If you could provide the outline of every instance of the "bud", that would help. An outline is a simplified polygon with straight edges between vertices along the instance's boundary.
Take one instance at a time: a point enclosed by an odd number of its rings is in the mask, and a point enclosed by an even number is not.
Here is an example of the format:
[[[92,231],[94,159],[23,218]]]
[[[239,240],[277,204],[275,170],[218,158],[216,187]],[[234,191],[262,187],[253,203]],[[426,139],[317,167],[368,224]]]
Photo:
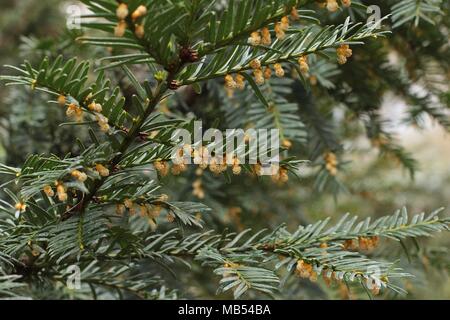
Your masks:
[[[120,3],[116,10],[116,15],[119,20],[123,20],[128,16],[129,12],[127,4],[123,3]]]

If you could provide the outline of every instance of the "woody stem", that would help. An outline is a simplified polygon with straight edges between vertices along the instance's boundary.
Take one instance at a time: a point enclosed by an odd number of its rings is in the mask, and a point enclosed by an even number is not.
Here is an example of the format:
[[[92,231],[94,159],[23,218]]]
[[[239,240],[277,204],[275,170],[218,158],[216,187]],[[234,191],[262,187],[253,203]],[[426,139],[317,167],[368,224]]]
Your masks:
[[[124,140],[122,142],[117,150],[118,153],[110,162],[107,168],[111,171],[119,164],[123,157],[123,156],[135,139],[139,136],[141,127],[142,127],[146,120],[155,109],[161,99],[168,89],[166,86],[160,83],[156,89],[154,96],[150,101],[143,115],[138,118],[135,124],[128,133]],[[95,181],[90,189],[88,194],[83,198],[81,205],[77,211],[70,211],[61,217],[62,220],[66,220],[75,214],[78,213],[82,215],[86,209],[89,204],[93,199],[105,182],[108,177],[101,177],[101,179]]]

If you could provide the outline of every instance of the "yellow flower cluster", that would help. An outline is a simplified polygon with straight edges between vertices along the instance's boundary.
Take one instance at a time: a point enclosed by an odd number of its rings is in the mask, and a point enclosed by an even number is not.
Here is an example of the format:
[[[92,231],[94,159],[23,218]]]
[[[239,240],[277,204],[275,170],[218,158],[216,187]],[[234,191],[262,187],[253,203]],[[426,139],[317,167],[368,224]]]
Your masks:
[[[265,80],[263,72],[261,68],[261,63],[259,59],[253,59],[249,64],[250,68],[253,69],[253,73],[257,84],[260,85],[264,84]]]
[[[15,209],[20,212],[25,212],[27,206],[26,204],[22,202],[19,202],[15,204]]]
[[[131,17],[133,21],[135,21],[140,18],[146,15],[147,13],[147,9],[144,5],[140,5],[132,14]]]
[[[272,41],[270,30],[266,27],[262,29],[261,30],[261,44],[268,46],[269,45],[273,42]]]
[[[173,165],[171,169],[171,173],[176,176],[177,175],[179,175],[184,172],[187,171],[187,165],[184,163],[178,163]]]
[[[56,190],[56,194],[58,198],[59,201],[63,202],[67,201],[68,196],[67,193],[67,189],[63,182],[59,181],[55,181]],[[85,182],[88,178],[87,174],[78,170],[72,170],[70,174],[71,174],[72,177],[81,182]],[[55,193],[53,189],[50,185],[45,185],[43,188],[43,192],[50,198],[55,196]]]
[[[372,250],[378,246],[379,244],[379,237],[377,236],[373,237],[360,237],[359,240],[359,248],[362,250],[368,251]]]
[[[242,171],[240,160],[236,156],[226,155],[221,159],[210,155],[206,147],[202,147],[201,149],[193,148],[189,145],[185,146],[179,150],[179,160],[181,160],[184,154],[188,155],[193,158],[193,163],[198,165],[200,171],[208,168],[212,173],[219,174],[225,172],[228,168],[230,166],[234,175],[239,175]],[[161,176],[165,176],[168,174],[170,166],[166,161],[158,160],[152,163]],[[187,165],[181,161],[177,161],[177,163],[174,163],[170,171],[174,175],[178,175],[187,170]]]
[[[67,191],[66,187],[65,186],[62,182],[56,181],[55,182],[56,189],[57,193],[57,196],[59,201],[63,202],[67,201],[68,196],[66,191]],[[48,189],[46,186],[44,189],[45,192],[46,188],[48,191]],[[53,194],[53,191],[52,192]]]
[[[360,237],[357,239],[349,239],[344,241],[343,246],[345,250],[361,250],[368,251],[372,250],[378,246],[379,244],[379,238],[378,236],[375,236],[371,237]]]
[[[162,210],[162,206],[160,205],[152,205],[147,204],[143,205],[140,205],[140,213],[142,217],[149,217],[147,218],[155,219],[160,216]]]
[[[194,163],[199,165],[199,168],[203,170],[207,168],[208,166],[209,157],[210,157],[208,149],[205,147],[203,146],[199,149],[194,149],[193,153]]]
[[[232,173],[235,175],[240,175],[242,171],[242,168],[240,164],[240,160],[236,157],[234,157],[232,165],[231,164],[232,169]]]
[[[272,75],[272,71],[271,66],[267,66],[263,69],[261,62],[257,57],[249,62],[249,66],[253,71],[253,75],[255,79],[256,84],[263,85],[265,81],[270,79]],[[245,88],[245,78],[241,74],[237,74],[235,78],[231,74],[227,74],[224,79],[225,81],[225,87],[228,93],[228,97],[232,97],[235,89],[241,89],[241,90]],[[303,74],[307,74],[309,71],[309,66],[307,60],[307,56],[301,56],[298,60],[299,65],[300,69]],[[275,63],[273,66],[275,73],[276,77],[285,77],[285,71],[281,63]]]
[[[89,94],[87,98],[85,99],[85,103],[87,104],[87,109],[88,109],[93,112],[94,112],[96,120],[102,132],[108,133],[110,129],[109,122],[108,118],[101,114],[103,110],[102,105],[93,101],[88,104],[86,103],[91,99],[92,95],[93,94]]]
[[[150,219],[155,219],[160,216],[162,210],[162,206],[158,204],[155,205],[146,203],[144,204],[135,204],[131,199],[125,199],[123,205],[122,203],[116,204],[116,213],[119,215],[123,215],[127,209],[131,217],[136,214],[136,209],[139,209],[139,216]]]
[[[129,12],[127,4],[123,3],[120,3],[117,8],[116,11],[116,15],[119,20],[123,20],[128,16]]]
[[[327,0],[319,4],[323,7],[325,7],[329,10],[327,11],[333,12],[337,11],[339,9],[339,5],[337,0]],[[342,0],[340,1],[344,7],[349,7],[351,4],[351,0]]]
[[[63,95],[59,95],[57,100],[59,105],[63,107],[65,106],[66,102],[66,97]]]
[[[142,39],[144,37],[145,33],[144,26],[141,24],[136,24],[135,27],[135,34],[137,38]]]
[[[236,157],[231,158],[231,157],[232,156],[228,155],[221,160],[223,161],[219,161],[219,159],[215,157],[210,159],[209,167],[210,171],[216,174],[219,174],[225,172],[228,168],[229,163],[231,165],[232,171],[234,175],[240,175],[242,169],[240,165],[240,160]]]
[[[104,166],[101,164],[97,164],[95,165],[95,169],[99,174],[100,176],[104,177],[108,177],[110,174],[109,169],[108,169]]]
[[[350,45],[345,44],[343,45],[342,45],[336,50],[338,59],[338,63],[341,64],[341,65],[346,63],[348,58],[350,58],[351,57],[353,53],[349,46]]]
[[[88,105],[88,109],[94,112],[101,113],[102,111],[102,106],[94,101],[95,102],[92,102]]]
[[[133,21],[135,21],[140,18],[146,15],[147,13],[147,9],[145,6],[141,5],[132,13],[131,17]],[[141,39],[144,37],[145,33],[144,27],[142,23],[140,24],[135,24],[134,28],[134,32],[137,38]]]
[[[276,183],[283,184],[287,182],[289,180],[288,171],[287,169],[277,166],[273,165],[271,168],[271,177],[272,181]],[[262,176],[263,172],[263,168],[261,164],[257,163],[258,164],[253,165],[253,173],[257,176]]]
[[[263,76],[265,80],[269,80],[270,79],[272,75],[272,71],[270,67],[271,66],[267,66],[264,71]]]
[[[290,149],[292,146],[293,145],[291,141],[287,139],[283,139],[282,144],[283,148],[288,149]]]
[[[300,277],[305,279],[309,279],[310,281],[315,282],[317,281],[318,274],[317,273],[314,269],[313,265],[303,260],[298,260],[297,263],[295,273]]]
[[[264,71],[259,59],[256,58],[249,62],[249,67],[252,69],[256,84],[260,85],[264,84],[266,80],[270,79],[272,75],[272,70],[270,66],[265,66]],[[266,27],[260,30],[252,32],[248,39],[248,43],[255,46],[260,45],[270,45],[272,41],[270,30]],[[243,76],[239,75],[234,79],[232,75],[229,74],[225,76],[225,86],[228,96],[232,98],[235,88],[243,89],[245,86]],[[290,23],[288,16],[284,16],[279,22],[276,22],[274,28],[277,38],[281,40],[285,38],[285,31],[288,30]],[[301,72],[306,75],[309,71],[309,66],[306,56],[301,56],[298,60]],[[281,63],[275,63],[273,66],[277,77],[281,77],[285,76],[285,71]],[[298,20],[299,16],[296,7],[292,7],[291,12],[291,20]]]
[[[79,181],[81,182],[85,182],[86,181],[88,177],[87,177],[86,173],[84,173],[78,170],[73,170],[71,173],[72,177],[73,177]]]
[[[125,33],[127,27],[127,23],[125,20],[129,14],[129,10],[127,4],[121,2],[116,9],[116,15],[119,21],[114,30],[114,34],[118,37],[122,37]],[[147,9],[144,5],[140,5],[131,15],[131,19],[134,23],[140,18],[147,14]],[[134,31],[137,38],[143,38],[145,33],[143,25],[136,23],[134,26]]]
[[[351,0],[341,0],[342,5],[345,7],[350,7],[351,5]]]
[[[83,120],[83,111],[81,107],[73,103],[69,104],[67,109],[66,111],[66,115],[75,119],[76,122],[82,122]]]
[[[253,165],[253,170],[254,174],[256,174],[258,176],[262,176],[263,172],[263,168],[261,164],[257,163],[258,164]]]
[[[276,183],[282,183],[280,184],[286,183],[289,179],[287,170],[283,168],[278,168],[280,169],[276,172],[273,172],[271,176],[272,181]]]
[[[275,73],[277,77],[283,77],[285,74],[284,70],[281,64],[279,63],[275,63],[277,64],[274,64]]]
[[[244,76],[238,73],[234,79],[232,75],[226,75],[225,78],[225,84],[227,88],[232,89],[237,89],[235,88],[242,90],[246,87],[245,86]]]
[[[248,43],[253,46],[256,46],[261,44],[262,38],[259,32],[260,31],[256,31],[251,33],[249,38],[248,39]]]
[[[161,176],[166,176],[169,172],[170,167],[168,163],[166,161],[162,161],[158,160],[153,163],[154,167],[158,172]]]
[[[173,223],[175,220],[175,215],[171,213],[168,213],[167,216],[167,220],[169,223]]]
[[[302,73],[303,74],[307,74],[309,71],[308,59],[307,56],[301,56],[298,58],[298,62],[300,70]]]
[[[255,82],[259,85],[265,84],[265,80],[271,79],[272,71],[270,67],[271,66],[267,66],[263,72],[262,67],[260,60],[258,59],[253,59],[249,64],[250,68],[253,69],[253,74],[255,78]],[[285,71],[280,63],[275,63],[273,67],[274,67],[275,73],[277,77],[282,77],[285,75]]]
[[[127,26],[127,24],[125,20],[120,20],[114,29],[114,35],[118,37],[123,37],[123,36],[125,33]]]
[[[272,42],[271,34],[269,28],[265,27],[259,31],[252,32],[248,40],[248,44],[255,46],[260,45],[264,45],[269,46]]]
[[[103,110],[102,106],[94,101],[88,104],[87,101],[91,98],[92,94],[89,94],[85,101],[87,105],[86,108],[91,111],[95,114],[96,120],[99,126],[101,131],[105,132],[109,132],[110,128],[108,118],[101,114]],[[84,113],[82,107],[74,103],[70,103],[66,110],[66,116],[74,118],[78,122],[82,122]],[[58,96],[57,102],[60,106],[64,107],[67,103],[67,99],[65,95],[62,94]]]
[[[215,157],[214,157],[210,159],[209,166],[209,170],[213,173],[218,175],[226,171],[228,167],[224,158],[222,161],[219,161],[219,159]]]
[[[102,114],[99,113],[95,115],[96,119],[97,122],[99,126],[101,131],[107,133],[109,132],[110,128],[109,123],[109,119]]]
[[[288,16],[284,16],[281,20],[280,22],[275,23],[275,27],[274,27],[277,39],[282,40],[285,38],[285,30],[286,32],[289,28],[289,18]]]
[[[294,5],[291,9],[291,18],[294,20],[299,20],[300,18],[299,14],[298,13],[297,9]]]
[[[43,190],[45,194],[49,197],[53,197],[55,194],[51,186],[49,185],[45,185],[47,186],[44,186]]]
[[[336,12],[339,7],[338,2],[337,4],[337,0],[327,0],[326,6],[329,11],[332,12]]]
[[[160,159],[153,162],[154,169],[163,177],[170,172],[174,175],[178,175],[187,170],[187,164],[181,162],[183,154],[190,155],[193,159],[194,164],[199,165],[195,173],[199,176],[203,175],[203,170],[208,169],[214,174],[218,175],[226,171],[230,168],[232,173],[239,176],[242,172],[242,167],[240,159],[236,156],[232,154],[228,154],[222,158],[210,155],[206,147],[197,148],[193,148],[189,145],[185,145],[179,152],[179,160],[175,163],[171,167],[168,162]],[[288,170],[285,168],[277,166],[271,166],[272,173],[271,177],[274,182],[280,183],[284,183],[288,181]],[[194,195],[200,198],[204,198],[204,192],[202,188],[201,179],[199,179],[193,182]],[[253,169],[250,175],[262,176],[263,172],[262,164],[257,164],[253,165]],[[284,145],[289,147],[293,144],[289,141],[286,141]]]
[[[272,42],[271,34],[269,28],[265,27],[260,30],[252,32],[248,40],[249,44],[254,46],[261,45],[269,46]],[[277,39],[282,40],[285,38],[285,33],[289,28],[290,24],[288,16],[284,16],[280,21],[275,23],[274,29]],[[292,7],[290,16],[292,20],[298,20],[299,16],[296,7]]]
[[[335,154],[331,152],[329,152],[324,155],[325,165],[326,168],[330,175],[335,176],[337,175],[337,167],[338,163],[337,158]]]

